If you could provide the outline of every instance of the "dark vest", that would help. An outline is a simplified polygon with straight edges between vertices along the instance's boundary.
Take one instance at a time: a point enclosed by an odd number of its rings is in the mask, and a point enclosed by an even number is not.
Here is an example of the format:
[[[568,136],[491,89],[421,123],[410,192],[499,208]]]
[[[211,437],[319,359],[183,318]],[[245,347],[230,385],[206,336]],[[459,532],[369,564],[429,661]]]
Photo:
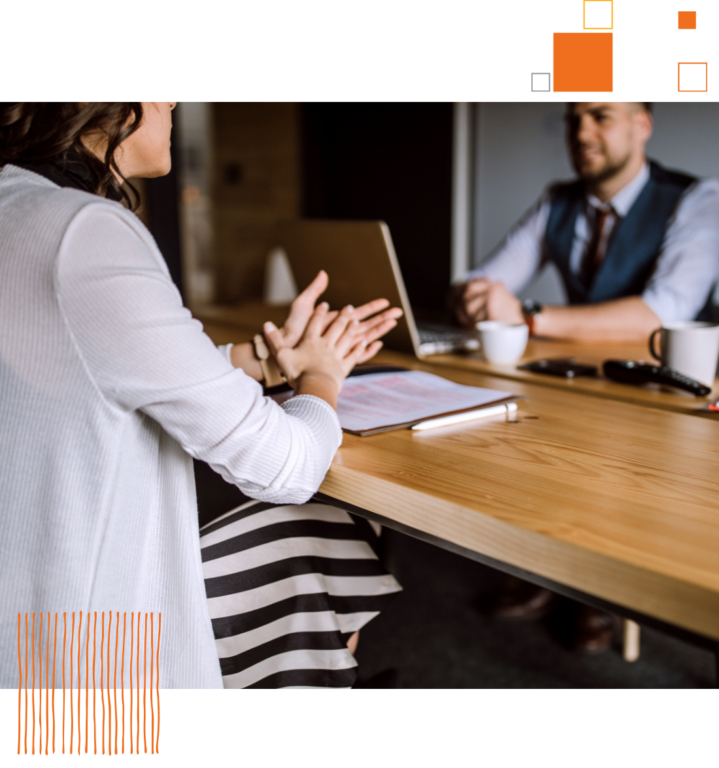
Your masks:
[[[544,261],[551,261],[557,266],[564,282],[570,304],[596,303],[624,297],[641,295],[655,267],[665,233],[683,193],[696,179],[688,175],[665,169],[650,161],[650,177],[625,217],[616,224],[602,262],[591,284],[585,284],[580,276],[570,272],[570,259],[577,218],[585,204],[584,186],[582,181],[558,184],[552,188],[550,211],[544,239]],[[711,319],[711,291],[707,304],[696,319]]]

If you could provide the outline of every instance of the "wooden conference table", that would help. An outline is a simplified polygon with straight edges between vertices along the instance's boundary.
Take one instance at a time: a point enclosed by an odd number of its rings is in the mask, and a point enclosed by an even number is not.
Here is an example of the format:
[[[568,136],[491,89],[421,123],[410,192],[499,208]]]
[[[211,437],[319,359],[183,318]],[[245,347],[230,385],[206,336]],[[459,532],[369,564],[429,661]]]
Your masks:
[[[603,377],[580,377],[569,379],[520,370],[518,366],[530,361],[552,358],[574,358],[579,362],[596,366],[601,374],[603,361],[610,359],[632,359],[655,363],[646,344],[575,343],[533,338],[529,342],[523,358],[518,363],[509,365],[497,365],[484,360],[480,353],[432,356],[431,361],[437,364],[488,374],[512,380],[558,388],[569,393],[578,393],[612,400],[715,419],[719,419],[719,412],[706,410],[707,403],[719,399],[719,379],[715,380],[712,394],[707,398],[698,398],[680,391],[668,391],[652,385],[643,387],[629,386],[608,380]]]
[[[499,417],[423,432],[399,430],[362,438],[346,435],[320,490],[325,498],[337,500],[372,519],[596,606],[619,611],[625,617],[660,627],[716,652],[719,647],[719,428],[712,417],[700,419],[695,399],[666,392],[650,392],[610,382],[567,381],[493,368],[477,359],[441,355],[422,362],[408,355],[383,351],[377,360],[435,373],[459,383],[504,390],[526,397],[513,418]],[[213,308],[197,313],[215,343],[246,340],[267,318],[281,322],[284,313],[255,306],[232,310]],[[562,356],[570,352],[568,346],[532,341],[527,357]],[[626,349],[582,349],[577,355],[581,361],[629,356]]]

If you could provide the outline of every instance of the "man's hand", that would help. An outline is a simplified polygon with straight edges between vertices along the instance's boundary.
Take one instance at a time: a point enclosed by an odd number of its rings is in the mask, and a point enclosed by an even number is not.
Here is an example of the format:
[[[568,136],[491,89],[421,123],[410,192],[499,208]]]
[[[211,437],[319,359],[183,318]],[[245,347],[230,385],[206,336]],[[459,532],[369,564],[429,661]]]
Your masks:
[[[494,320],[515,323],[520,323],[524,321],[522,312],[521,303],[517,297],[507,290],[503,283],[494,283],[484,278],[479,278],[459,286],[455,290],[455,309],[458,321],[465,327],[472,330],[478,322],[485,320]]]
[[[457,286],[454,291],[453,299],[454,309],[458,322],[469,330],[473,330],[476,323],[487,319],[487,301],[489,290],[492,284],[486,278],[478,278]]]
[[[491,283],[486,299],[487,319],[517,324],[522,324],[524,320],[521,301],[505,287],[503,283]]]

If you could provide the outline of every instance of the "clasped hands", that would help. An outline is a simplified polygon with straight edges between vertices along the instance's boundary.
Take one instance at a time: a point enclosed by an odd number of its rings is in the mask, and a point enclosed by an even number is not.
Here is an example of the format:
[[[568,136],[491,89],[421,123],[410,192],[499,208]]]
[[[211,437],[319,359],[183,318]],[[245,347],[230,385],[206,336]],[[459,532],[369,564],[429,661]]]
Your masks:
[[[478,278],[457,286],[454,290],[452,298],[453,307],[460,324],[473,331],[475,324],[484,320],[494,320],[519,324],[524,322],[521,301],[500,282],[492,282],[485,278]]]
[[[374,356],[382,346],[380,338],[395,326],[402,313],[400,308],[388,308],[389,302],[385,299],[378,299],[356,308],[349,306],[339,311],[330,309],[325,301],[315,307],[316,302],[328,285],[328,274],[321,270],[315,279],[292,303],[289,314],[282,328],[278,328],[272,323],[265,323],[263,330],[270,352],[291,386],[295,387],[299,377],[305,375],[319,376],[330,379],[338,388],[355,365],[365,362]]]

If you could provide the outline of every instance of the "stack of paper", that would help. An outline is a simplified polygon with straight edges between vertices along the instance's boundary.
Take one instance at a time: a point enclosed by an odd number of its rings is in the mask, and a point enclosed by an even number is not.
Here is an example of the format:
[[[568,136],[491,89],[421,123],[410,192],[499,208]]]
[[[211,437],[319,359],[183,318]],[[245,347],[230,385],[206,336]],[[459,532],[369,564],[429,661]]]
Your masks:
[[[363,435],[411,426],[427,419],[515,401],[521,399],[507,392],[460,385],[438,376],[420,371],[402,371],[400,372],[368,374],[347,379],[341,392],[338,403],[338,413],[342,429],[352,434]]]

